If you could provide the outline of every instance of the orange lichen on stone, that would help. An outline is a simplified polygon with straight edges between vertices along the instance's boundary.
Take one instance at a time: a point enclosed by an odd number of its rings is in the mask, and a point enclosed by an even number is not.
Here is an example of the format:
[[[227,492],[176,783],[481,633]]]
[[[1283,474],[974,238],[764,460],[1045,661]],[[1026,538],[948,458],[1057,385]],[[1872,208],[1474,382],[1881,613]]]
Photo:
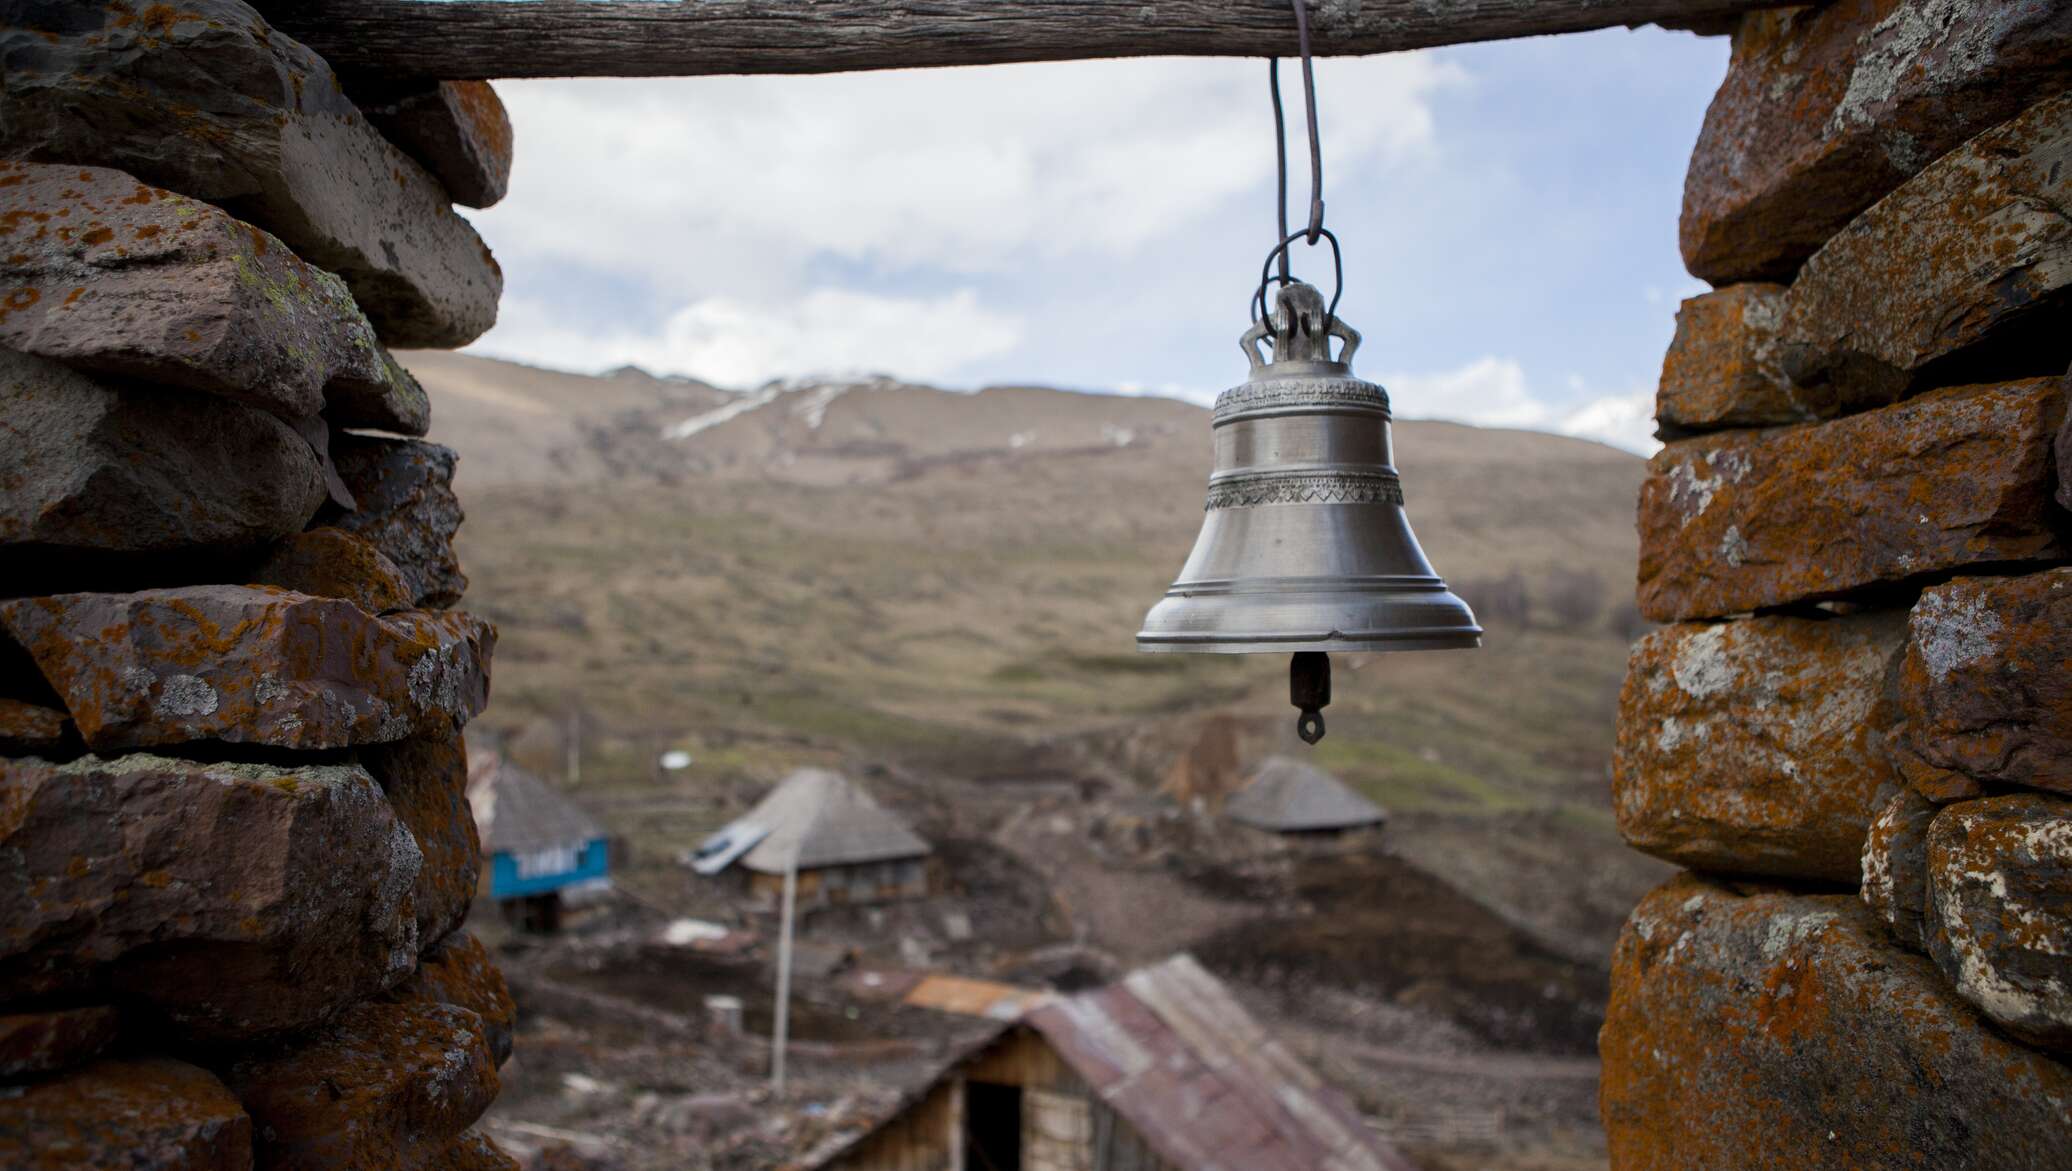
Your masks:
[[[2072,1143],[2072,1069],[2003,1038],[1974,1014],[1927,960],[1886,942],[1856,898],[1735,887],[1683,875],[1645,897],[1629,919],[1614,953],[1611,1003],[1599,1043],[1603,1066],[1600,1101],[1613,1166],[1625,1171],[1877,1169],[1895,1171],[2057,1166]]]
[[[1683,621],[1847,595],[1850,591],[1987,562],[2045,560],[2063,556],[2067,548],[2054,501],[2053,441],[2065,414],[2065,378],[2037,379],[1942,390],[1899,404],[1824,423],[1687,440],[1670,444],[1652,460],[1640,497],[1639,605],[1655,621]]]
[[[1905,644],[1905,624],[1897,615],[1876,614],[1824,620],[1766,617],[1716,624],[1681,625],[1650,633],[1634,648],[1621,697],[1612,804],[1627,844],[1682,865],[1717,871],[1855,882],[1866,832],[1874,812],[1900,781],[1884,753],[1884,736],[1897,714],[1884,697],[1887,676]]]
[[[1906,717],[1904,744],[1927,767],[1952,770],[1977,781],[2015,784],[2072,794],[2072,629],[2072,567],[2018,577],[1964,577],[1926,590],[1911,612],[1911,638],[1899,682]]]

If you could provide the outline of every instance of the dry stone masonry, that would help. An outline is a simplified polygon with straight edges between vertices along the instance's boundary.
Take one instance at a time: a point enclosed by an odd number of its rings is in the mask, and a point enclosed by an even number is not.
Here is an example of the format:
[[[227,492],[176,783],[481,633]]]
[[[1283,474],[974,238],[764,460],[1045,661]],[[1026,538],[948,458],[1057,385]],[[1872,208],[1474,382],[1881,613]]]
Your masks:
[[[490,954],[462,927],[483,866],[465,787],[464,725],[487,703],[494,627],[462,611],[453,452],[422,441],[431,404],[387,347],[463,345],[491,325],[501,282],[494,259],[452,205],[488,206],[508,183],[511,127],[489,85],[343,78],[239,0],[184,0],[180,5],[27,0],[0,6],[0,1167],[488,1171],[516,1166],[475,1125],[496,1092],[516,1013]]]
[[[1635,646],[1621,703],[1613,803],[1629,844],[1688,868],[1635,909],[1618,944],[1603,1053],[1602,1109],[1615,1169],[2072,1167],[2072,511],[2072,5],[2044,0],[1841,0],[1741,17],[1729,73],[1708,115],[1687,180],[1682,239],[1689,269],[1717,287],[1683,305],[1657,397],[1663,439],[1639,499],[1641,610],[1666,625]]]

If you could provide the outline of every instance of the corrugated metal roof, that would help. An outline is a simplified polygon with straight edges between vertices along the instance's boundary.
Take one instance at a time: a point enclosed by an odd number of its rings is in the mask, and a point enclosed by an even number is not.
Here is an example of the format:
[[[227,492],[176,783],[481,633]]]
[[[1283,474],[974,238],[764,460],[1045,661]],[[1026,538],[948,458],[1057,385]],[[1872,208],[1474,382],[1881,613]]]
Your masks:
[[[1365,1126],[1350,1102],[1316,1076],[1261,1027],[1215,979],[1188,956],[1183,955],[1131,974],[1121,983],[1039,1006],[1024,1018],[1092,1088],[1164,1158],[1185,1171],[1414,1171],[1414,1166]]]
[[[1226,817],[1260,828],[1284,832],[1342,829],[1379,824],[1385,820],[1385,812],[1330,774],[1305,762],[1286,757],[1273,757],[1264,762],[1251,782],[1230,796],[1223,809]]]
[[[490,752],[470,753],[467,793],[485,853],[525,854],[562,847],[577,847],[608,834],[603,826],[544,781]]]
[[[741,857],[742,866],[764,873],[781,874],[794,862],[801,869],[868,863],[928,855],[931,847],[891,812],[882,808],[860,786],[836,773],[819,769],[800,769],[791,774],[735,825],[746,823],[766,832],[756,846]]]

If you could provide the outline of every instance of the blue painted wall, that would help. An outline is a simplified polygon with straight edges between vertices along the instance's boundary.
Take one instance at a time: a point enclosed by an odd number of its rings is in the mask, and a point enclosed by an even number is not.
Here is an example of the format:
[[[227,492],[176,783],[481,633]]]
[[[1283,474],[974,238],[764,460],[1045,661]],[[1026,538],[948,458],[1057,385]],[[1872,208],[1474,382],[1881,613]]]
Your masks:
[[[606,877],[608,873],[608,847],[606,839],[599,837],[591,840],[582,847],[575,866],[571,869],[520,876],[517,858],[501,851],[492,855],[491,896],[497,899],[509,899],[547,893],[578,882]]]

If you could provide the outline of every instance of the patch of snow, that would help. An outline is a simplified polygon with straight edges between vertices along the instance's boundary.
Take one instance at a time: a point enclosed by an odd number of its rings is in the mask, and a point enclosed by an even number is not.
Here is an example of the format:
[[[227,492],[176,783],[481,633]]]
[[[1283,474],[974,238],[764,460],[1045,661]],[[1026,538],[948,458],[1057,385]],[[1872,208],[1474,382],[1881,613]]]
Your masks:
[[[777,400],[789,389],[782,383],[772,383],[755,392],[743,396],[712,410],[681,420],[662,429],[661,436],[664,440],[677,441],[684,440],[729,421]]]

